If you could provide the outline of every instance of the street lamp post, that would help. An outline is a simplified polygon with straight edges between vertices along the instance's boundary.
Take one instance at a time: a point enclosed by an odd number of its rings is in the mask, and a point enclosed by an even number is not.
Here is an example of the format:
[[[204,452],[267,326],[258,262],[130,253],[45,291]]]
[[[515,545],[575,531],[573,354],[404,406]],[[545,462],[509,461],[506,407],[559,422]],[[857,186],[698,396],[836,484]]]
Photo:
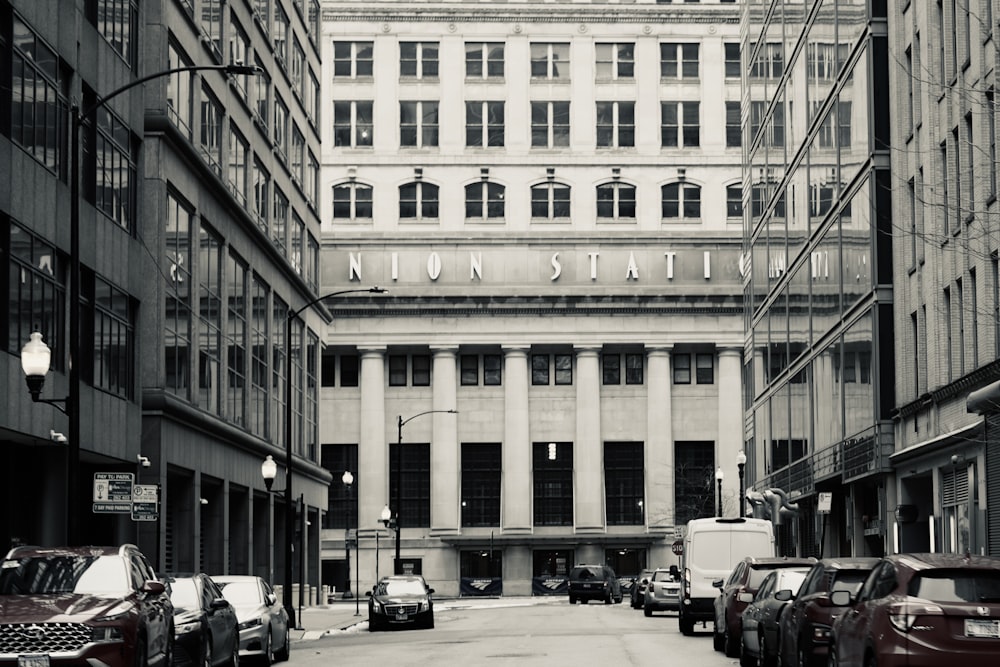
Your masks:
[[[353,597],[351,590],[350,571],[350,542],[349,537],[350,533],[351,497],[352,486],[355,478],[351,472],[345,471],[342,477],[342,481],[346,491],[345,504],[345,559],[346,563],[345,590],[342,597],[344,599],[349,599]]]
[[[720,465],[715,472],[715,479],[717,483],[718,491],[718,516],[722,517],[724,513],[723,510],[723,505],[722,486],[724,477],[724,473]]]
[[[68,394],[65,399],[41,399],[39,395],[48,366],[40,374],[30,375],[28,368],[24,368],[33,401],[53,404],[64,403],[62,410],[68,416],[68,438],[66,491],[67,505],[67,540],[69,545],[79,545],[83,522],[79,514],[82,503],[78,502],[80,455],[80,408],[81,336],[80,293],[81,271],[80,246],[80,128],[94,112],[122,93],[151,80],[176,73],[209,70],[221,71],[228,75],[257,75],[260,71],[258,66],[231,64],[227,65],[195,65],[162,70],[133,80],[98,99],[90,106],[82,110],[76,102],[70,108],[70,199],[70,228],[69,363]],[[37,341],[33,332],[31,342]],[[37,390],[31,387],[37,383]]]
[[[284,329],[285,396],[284,425],[284,437],[286,466],[285,493],[287,498],[291,497],[293,485],[293,458],[294,454],[292,421],[293,417],[292,394],[291,343],[292,322],[306,309],[332,297],[346,294],[363,292],[382,294],[388,291],[376,286],[369,288],[352,289],[336,291],[314,298],[294,311],[289,307],[286,317]],[[285,542],[284,573],[282,591],[282,603],[288,613],[291,625],[295,627],[295,613],[292,601],[292,551],[293,535],[289,534]],[[295,526],[295,508],[287,501],[285,522],[288,527]]]
[[[744,472],[747,459],[745,452],[740,450],[737,456],[737,461],[739,484],[739,496],[738,500],[739,514],[740,518],[745,515],[745,497]]]
[[[395,530],[396,525],[392,512],[387,503],[384,507],[380,514],[380,522],[387,528]],[[379,560],[379,534],[377,531],[376,536],[376,583],[380,580],[379,572],[380,565]]]
[[[393,501],[395,506],[393,521],[395,525],[395,555],[393,572],[397,575],[402,574],[401,553],[401,528],[400,517],[401,495],[401,483],[403,463],[402,432],[403,426],[414,419],[428,414],[441,413],[457,414],[457,409],[447,410],[429,410],[414,415],[404,420],[401,415],[397,417],[397,463],[394,476],[395,496]],[[385,520],[385,510],[383,510],[383,520]]]

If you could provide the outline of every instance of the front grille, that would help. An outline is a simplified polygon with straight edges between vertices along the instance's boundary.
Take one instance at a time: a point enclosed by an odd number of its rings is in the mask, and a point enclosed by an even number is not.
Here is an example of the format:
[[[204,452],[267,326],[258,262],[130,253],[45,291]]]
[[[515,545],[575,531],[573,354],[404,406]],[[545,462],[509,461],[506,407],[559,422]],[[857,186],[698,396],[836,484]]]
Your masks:
[[[418,609],[418,604],[408,604],[404,605],[386,605],[386,613],[390,615],[401,614],[408,614],[408,615],[417,613]]]
[[[37,624],[13,623],[11,624],[0,624],[0,654],[10,654],[14,655],[40,653],[76,653],[91,641],[92,633],[89,627],[82,624],[60,623],[43,623]]]

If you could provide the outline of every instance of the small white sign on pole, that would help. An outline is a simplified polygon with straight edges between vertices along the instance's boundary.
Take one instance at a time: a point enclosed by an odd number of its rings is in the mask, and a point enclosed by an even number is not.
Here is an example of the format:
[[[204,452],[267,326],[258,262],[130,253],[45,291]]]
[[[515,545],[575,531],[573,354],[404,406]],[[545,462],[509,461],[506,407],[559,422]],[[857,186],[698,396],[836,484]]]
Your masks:
[[[832,492],[820,492],[818,495],[817,511],[823,514],[831,513],[832,501]]]

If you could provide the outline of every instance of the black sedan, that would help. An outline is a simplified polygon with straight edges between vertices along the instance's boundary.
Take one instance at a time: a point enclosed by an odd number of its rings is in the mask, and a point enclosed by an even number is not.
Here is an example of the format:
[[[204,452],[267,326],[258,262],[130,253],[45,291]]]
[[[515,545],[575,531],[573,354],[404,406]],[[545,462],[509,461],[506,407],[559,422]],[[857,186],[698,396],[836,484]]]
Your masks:
[[[741,597],[746,595],[748,604],[742,615],[742,634],[740,652],[740,663],[742,667],[769,667],[777,665],[779,640],[778,632],[780,616],[790,600],[796,595],[810,567],[790,567],[773,570],[763,580],[760,587],[750,600],[750,593],[740,593]]]
[[[372,591],[367,592],[369,599],[368,606],[369,632],[396,627],[409,627],[434,628],[434,623],[432,589],[427,584],[423,577],[418,575],[396,575],[382,577]]]
[[[171,576],[166,578],[169,583],[174,611],[174,638],[173,665],[197,665],[203,667],[213,667],[217,665],[239,666],[239,636],[237,616],[233,607],[223,596],[220,589],[208,575],[201,573],[189,576]]]

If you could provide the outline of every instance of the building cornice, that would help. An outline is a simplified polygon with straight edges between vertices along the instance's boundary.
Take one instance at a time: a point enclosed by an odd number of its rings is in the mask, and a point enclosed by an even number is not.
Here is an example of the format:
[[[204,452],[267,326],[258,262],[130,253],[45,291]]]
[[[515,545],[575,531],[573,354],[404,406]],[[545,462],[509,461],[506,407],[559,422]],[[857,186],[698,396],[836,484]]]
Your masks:
[[[383,7],[376,3],[351,7],[326,5],[322,12],[322,21],[331,23],[384,22],[383,32],[392,32],[392,23],[514,23],[513,31],[518,33],[517,24],[579,23],[578,31],[586,33],[586,24],[650,24],[649,34],[653,32],[653,26],[657,24],[722,24],[738,26],[740,21],[740,10],[737,5],[730,7],[678,7],[626,5],[587,5],[555,6],[551,4],[535,5],[511,5],[500,7],[475,3],[459,6],[431,6],[425,2]]]

